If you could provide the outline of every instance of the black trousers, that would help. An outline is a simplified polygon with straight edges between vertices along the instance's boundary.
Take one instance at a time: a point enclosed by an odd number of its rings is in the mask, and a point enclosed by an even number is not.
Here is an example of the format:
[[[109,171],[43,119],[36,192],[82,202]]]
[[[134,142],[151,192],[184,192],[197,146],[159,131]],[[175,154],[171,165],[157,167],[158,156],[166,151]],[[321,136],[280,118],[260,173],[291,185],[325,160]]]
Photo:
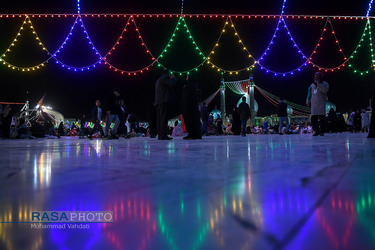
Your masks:
[[[157,122],[157,129],[158,137],[159,139],[166,138],[168,135],[168,126],[167,111],[168,103],[162,103],[164,104],[159,104],[156,106]]]
[[[311,117],[311,121],[313,130],[317,133],[324,133],[325,131],[325,122],[326,118],[325,115],[312,115]]]

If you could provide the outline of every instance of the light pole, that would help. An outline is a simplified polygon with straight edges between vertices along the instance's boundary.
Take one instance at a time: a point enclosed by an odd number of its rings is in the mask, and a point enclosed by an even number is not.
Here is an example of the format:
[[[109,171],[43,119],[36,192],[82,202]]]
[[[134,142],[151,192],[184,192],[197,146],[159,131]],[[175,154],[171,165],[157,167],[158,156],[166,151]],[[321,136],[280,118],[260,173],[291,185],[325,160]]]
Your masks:
[[[224,119],[226,115],[225,93],[225,86],[224,79],[222,76],[220,84],[220,98],[221,104],[220,109],[221,113],[221,117],[224,121]]]
[[[255,105],[254,88],[255,83],[254,81],[252,72],[250,72],[249,79],[249,87],[248,92],[250,99],[250,103],[251,119],[250,117],[251,125],[254,126],[255,124],[255,116],[256,114],[255,109]]]

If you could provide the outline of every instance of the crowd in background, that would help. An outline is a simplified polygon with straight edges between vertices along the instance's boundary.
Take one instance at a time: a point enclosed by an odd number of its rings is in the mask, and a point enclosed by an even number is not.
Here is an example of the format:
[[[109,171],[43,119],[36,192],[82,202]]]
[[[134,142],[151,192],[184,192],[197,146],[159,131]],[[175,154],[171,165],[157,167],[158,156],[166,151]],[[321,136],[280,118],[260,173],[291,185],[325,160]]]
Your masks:
[[[44,119],[36,118],[30,119],[20,118],[20,114],[10,104],[0,105],[0,137],[5,138],[59,138],[63,136],[76,136],[89,139],[97,138],[112,139],[117,139],[121,137],[128,138],[140,136],[148,136],[162,140],[170,140],[181,135],[185,140],[202,139],[202,136],[238,135],[245,136],[249,134],[292,134],[313,133],[324,137],[324,133],[362,132],[369,133],[370,123],[369,108],[360,110],[351,110],[345,115],[332,109],[327,114],[325,108],[329,86],[322,78],[322,72],[317,72],[314,77],[314,82],[309,88],[306,103],[311,109],[311,122],[294,122],[290,124],[290,118],[287,112],[287,104],[281,98],[276,110],[279,122],[272,124],[271,120],[267,119],[260,125],[251,127],[247,125],[251,116],[250,108],[244,96],[238,107],[234,107],[228,117],[223,118],[218,114],[209,113],[206,101],[200,102],[198,91],[198,84],[194,75],[188,75],[182,87],[182,96],[180,102],[180,119],[174,119],[174,125],[168,125],[168,116],[172,89],[177,85],[176,79],[172,72],[165,70],[157,81],[155,86],[155,102],[148,107],[148,122],[140,122],[135,114],[127,111],[119,89],[114,89],[105,100],[104,106],[99,99],[95,101],[90,115],[83,114],[74,121],[64,123],[53,119],[45,119],[40,108],[36,112]]]

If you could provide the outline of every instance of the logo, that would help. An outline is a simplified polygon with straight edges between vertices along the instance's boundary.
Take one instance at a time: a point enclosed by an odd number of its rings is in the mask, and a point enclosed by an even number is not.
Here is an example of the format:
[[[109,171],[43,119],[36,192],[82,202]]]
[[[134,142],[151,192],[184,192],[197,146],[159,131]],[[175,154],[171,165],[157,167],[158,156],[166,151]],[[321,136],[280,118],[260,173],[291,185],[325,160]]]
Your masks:
[[[113,222],[113,211],[32,211],[31,214],[31,222],[34,223],[91,223],[109,223]]]

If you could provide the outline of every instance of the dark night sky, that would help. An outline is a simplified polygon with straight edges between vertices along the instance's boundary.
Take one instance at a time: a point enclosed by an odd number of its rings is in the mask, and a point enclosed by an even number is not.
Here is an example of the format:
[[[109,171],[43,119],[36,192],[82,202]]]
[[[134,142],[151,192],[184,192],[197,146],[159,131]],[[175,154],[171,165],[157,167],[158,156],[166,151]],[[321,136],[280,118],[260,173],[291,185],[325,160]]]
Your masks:
[[[25,101],[26,91],[30,91],[32,105],[46,92],[45,103],[69,117],[76,117],[83,113],[89,114],[95,99],[105,99],[110,90],[116,87],[121,89],[129,112],[134,112],[143,119],[148,103],[153,101],[153,87],[160,71],[154,68],[140,76],[124,76],[103,66],[89,72],[77,73],[63,69],[52,61],[46,67],[38,72],[22,73],[0,66],[0,101]],[[362,78],[347,68],[331,73],[326,73],[326,79],[330,85],[329,99],[343,112],[352,107],[361,108],[366,107],[373,93],[373,73]],[[256,84],[268,91],[296,103],[304,104],[307,87],[312,81],[314,71],[312,67],[304,68],[302,72],[286,77],[274,77],[264,72],[257,66],[254,72]],[[231,13],[254,14],[279,14],[283,1],[245,1],[235,0],[222,2],[214,1],[185,0],[184,13]],[[180,1],[173,0],[159,1],[82,1],[81,8],[82,13],[180,13]],[[286,14],[359,15],[366,15],[368,1],[311,1],[289,0],[286,6]],[[276,20],[233,20],[244,43],[257,59],[268,44],[276,24]],[[140,18],[136,21],[147,45],[156,57],[169,39],[177,18],[156,19]],[[134,69],[149,64],[150,59],[140,46],[134,30],[130,28],[126,37],[108,60],[115,65],[123,68]],[[121,31],[126,19],[83,18],[87,28],[100,53],[104,53],[111,48]],[[77,10],[75,1],[23,1],[4,1],[0,13],[73,13]],[[53,52],[64,38],[73,22],[73,18],[54,19],[33,18],[34,25],[42,41]],[[273,69],[281,71],[293,69],[302,62],[285,35],[282,31],[264,64]],[[224,19],[203,20],[203,19],[185,19],[198,44],[206,54],[210,51],[217,38],[223,25]],[[305,55],[310,54],[320,35],[324,22],[320,20],[287,21],[290,29]],[[228,33],[222,40],[220,47],[212,61],[226,68],[236,69],[248,64],[247,58],[232,35]],[[22,66],[32,65],[46,58],[26,29],[18,45],[7,57],[10,62]],[[183,69],[192,67],[199,61],[190,43],[182,36],[177,38],[170,52],[165,57],[164,64],[173,69]],[[95,61],[86,42],[77,29],[59,59],[76,66],[86,65]],[[358,42],[366,21],[332,20],[333,24],[345,54],[351,54]],[[342,59],[331,36],[326,36],[314,61],[324,66],[338,65]],[[217,90],[220,76],[207,65],[199,70],[198,78],[203,99]],[[2,18],[0,22],[0,47],[1,53],[9,46],[22,22],[21,18],[6,19]],[[260,106],[259,115],[275,113],[274,107],[256,92],[256,98]],[[360,68],[366,68],[369,63],[366,49],[353,62]],[[240,97],[227,91],[227,109],[234,106]],[[225,80],[239,80],[247,78],[249,74],[245,72],[239,75],[225,76]],[[219,106],[218,97],[210,107]],[[366,42],[363,48],[368,48]],[[179,76],[181,84],[183,79]]]

